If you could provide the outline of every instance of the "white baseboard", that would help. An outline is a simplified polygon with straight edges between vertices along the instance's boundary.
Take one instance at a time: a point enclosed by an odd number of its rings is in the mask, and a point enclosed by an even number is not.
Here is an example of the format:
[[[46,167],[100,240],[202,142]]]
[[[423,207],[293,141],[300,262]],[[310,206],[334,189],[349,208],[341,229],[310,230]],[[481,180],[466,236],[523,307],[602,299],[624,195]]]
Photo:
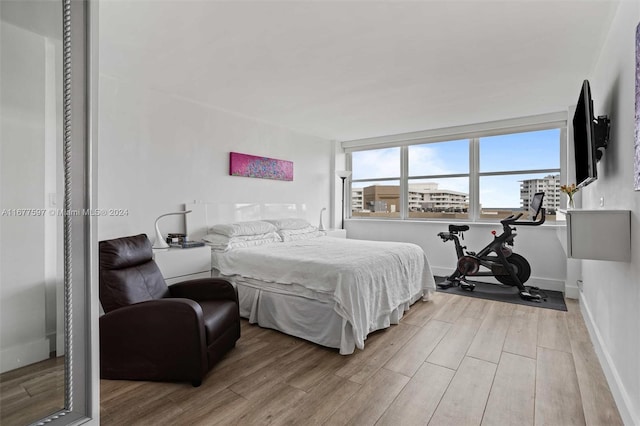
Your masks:
[[[594,322],[590,309],[582,293],[579,292],[579,302],[583,318],[589,332],[594,348],[599,360],[620,414],[625,425],[640,425],[640,413],[634,413],[632,401],[621,380],[620,376],[598,329]]]
[[[558,291],[565,293],[565,285],[564,281],[550,279],[537,277],[531,277],[526,283],[526,285],[531,286],[539,287],[540,289]],[[454,272],[449,268],[435,267],[431,266],[432,273],[437,276],[447,276]],[[485,278],[487,282],[495,282],[495,280],[489,277],[473,277],[474,280],[481,281]],[[574,297],[577,298],[577,295]]]
[[[0,373],[2,373],[34,363],[50,358],[49,357],[50,344],[48,339],[43,338],[20,345],[11,347],[0,351]]]

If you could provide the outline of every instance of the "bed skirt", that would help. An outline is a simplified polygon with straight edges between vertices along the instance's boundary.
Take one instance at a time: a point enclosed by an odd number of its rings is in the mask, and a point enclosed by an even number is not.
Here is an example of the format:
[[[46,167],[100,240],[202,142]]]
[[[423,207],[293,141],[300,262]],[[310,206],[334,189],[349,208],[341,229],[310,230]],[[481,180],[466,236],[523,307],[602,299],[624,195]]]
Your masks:
[[[335,302],[331,300],[320,300],[261,289],[253,285],[248,285],[239,280],[231,279],[238,290],[240,309],[240,315],[251,323],[262,327],[274,329],[290,335],[304,339],[323,346],[339,349],[341,355],[348,355],[354,353],[356,346],[351,324],[334,311]],[[412,304],[420,299],[429,300],[431,292],[427,290],[425,295],[421,292],[413,296],[410,301],[403,303],[391,312],[387,314],[380,314],[369,328],[369,333],[397,324]]]

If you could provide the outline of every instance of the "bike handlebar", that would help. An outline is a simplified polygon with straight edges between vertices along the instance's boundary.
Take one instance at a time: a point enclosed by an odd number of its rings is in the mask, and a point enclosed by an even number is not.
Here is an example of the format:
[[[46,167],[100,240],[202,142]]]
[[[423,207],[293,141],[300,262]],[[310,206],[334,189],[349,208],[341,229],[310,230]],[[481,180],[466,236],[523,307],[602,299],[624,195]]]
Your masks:
[[[519,213],[516,215],[511,215],[504,219],[500,221],[504,226],[508,225],[531,226],[538,226],[544,223],[546,219],[546,208],[540,208],[541,216],[539,220],[531,221],[522,221],[518,222],[518,219],[523,216],[523,213]]]
[[[502,222],[506,222],[517,221],[523,214],[524,213],[520,213],[516,215],[511,215],[500,221]]]

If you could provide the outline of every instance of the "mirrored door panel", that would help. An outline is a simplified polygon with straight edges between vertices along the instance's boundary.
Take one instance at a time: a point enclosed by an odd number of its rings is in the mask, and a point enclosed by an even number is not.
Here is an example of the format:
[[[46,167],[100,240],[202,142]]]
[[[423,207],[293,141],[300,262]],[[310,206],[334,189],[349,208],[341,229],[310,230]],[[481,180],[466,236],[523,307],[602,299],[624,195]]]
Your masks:
[[[97,421],[94,377],[97,373],[97,360],[92,357],[96,344],[92,331],[95,327],[93,285],[96,256],[93,252],[92,234],[95,227],[92,218],[68,214],[91,207],[93,174],[89,123],[91,101],[87,91],[89,78],[88,53],[89,27],[88,0],[0,0],[0,425],[46,424],[56,425]]]
[[[0,381],[0,423],[4,425],[30,423],[64,408],[64,337],[62,291],[63,287],[62,248],[62,217],[56,209],[61,199],[62,94],[62,5],[60,1],[3,1],[0,6],[1,122],[0,170]]]
[[[62,256],[63,238],[62,229],[63,217],[57,209],[63,197],[61,172],[63,121],[62,83],[63,54],[62,49],[62,1],[2,1],[0,7],[0,95],[1,121],[0,174],[0,425],[27,424],[65,408],[63,268]]]

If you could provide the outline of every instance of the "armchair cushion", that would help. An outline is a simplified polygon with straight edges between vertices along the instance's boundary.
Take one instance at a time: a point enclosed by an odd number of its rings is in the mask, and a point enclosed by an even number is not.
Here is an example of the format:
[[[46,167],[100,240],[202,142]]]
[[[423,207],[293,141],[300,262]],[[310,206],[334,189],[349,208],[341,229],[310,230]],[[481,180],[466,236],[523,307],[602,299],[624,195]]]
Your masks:
[[[202,278],[176,283],[169,287],[171,297],[178,297],[187,298],[198,301],[211,300],[226,300],[238,302],[237,294],[235,289],[232,284],[225,280],[216,278]]]
[[[169,298],[144,302],[117,309],[100,317],[101,378],[116,379],[124,378],[135,380],[185,380],[198,381],[208,369],[207,354],[202,350],[194,350],[194,348],[206,348],[206,335],[201,307],[194,301],[186,299],[173,299]]]
[[[220,336],[230,329],[236,328],[239,323],[238,307],[236,303],[223,300],[210,300],[198,302],[202,310],[207,343],[209,345],[213,344]]]
[[[160,270],[152,259],[153,255],[151,244],[145,234],[99,242],[100,264],[100,298],[104,311],[108,312],[132,304],[150,300],[163,298],[169,296],[169,291]]]
[[[99,262],[101,269],[121,269],[143,264],[153,259],[152,245],[145,234],[139,234],[139,235],[109,240],[100,241],[99,246],[100,257]]]

